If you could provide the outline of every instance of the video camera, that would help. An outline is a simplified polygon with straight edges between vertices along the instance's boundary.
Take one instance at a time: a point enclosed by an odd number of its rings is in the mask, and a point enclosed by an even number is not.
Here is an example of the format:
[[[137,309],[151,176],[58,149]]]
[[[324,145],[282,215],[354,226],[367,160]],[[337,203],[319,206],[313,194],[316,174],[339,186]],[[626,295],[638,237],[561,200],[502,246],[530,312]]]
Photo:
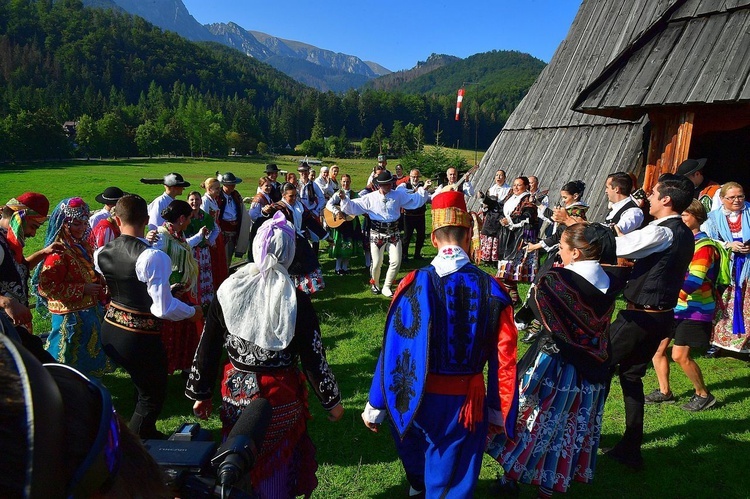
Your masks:
[[[144,446],[164,471],[167,479],[167,485],[175,492],[175,497],[196,498],[256,498],[249,481],[248,471],[251,469],[260,450],[265,433],[271,418],[271,406],[266,399],[258,398],[253,400],[246,406],[225,442],[217,449],[217,445],[208,431],[201,428],[198,422],[183,423],[167,440],[145,440]]]

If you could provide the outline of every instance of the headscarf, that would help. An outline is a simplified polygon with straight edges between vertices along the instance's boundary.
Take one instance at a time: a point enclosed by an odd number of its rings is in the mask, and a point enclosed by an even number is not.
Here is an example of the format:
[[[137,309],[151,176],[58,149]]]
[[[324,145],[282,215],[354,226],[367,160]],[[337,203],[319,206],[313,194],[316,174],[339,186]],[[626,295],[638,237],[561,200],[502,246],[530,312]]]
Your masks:
[[[25,237],[24,230],[27,220],[36,219],[42,221],[46,220],[49,209],[49,202],[45,196],[39,193],[27,192],[16,198],[12,198],[6,203],[6,207],[10,208],[14,212],[9,222],[9,229],[7,235],[8,242],[14,258],[17,263],[23,262],[23,248],[25,245]]]
[[[94,274],[92,259],[92,248],[89,242],[91,228],[86,222],[86,228],[82,238],[78,240],[73,239],[68,233],[64,232],[63,228],[69,226],[73,221],[78,220],[89,221],[90,211],[88,204],[80,197],[65,198],[56,206],[50,217],[44,243],[44,248],[56,242],[61,242],[73,250],[88,272]],[[36,307],[42,316],[46,316],[47,310],[47,299],[39,293],[38,285],[41,271],[44,265],[37,265],[31,280],[32,288],[37,296]]]
[[[262,224],[258,230],[252,246],[254,262],[247,265],[226,279],[217,292],[217,298],[222,309],[226,326],[229,333],[254,344],[266,350],[279,351],[288,347],[294,335],[297,315],[296,289],[288,274],[287,269],[292,262],[295,252],[295,231],[282,212],[276,212],[274,216]]]

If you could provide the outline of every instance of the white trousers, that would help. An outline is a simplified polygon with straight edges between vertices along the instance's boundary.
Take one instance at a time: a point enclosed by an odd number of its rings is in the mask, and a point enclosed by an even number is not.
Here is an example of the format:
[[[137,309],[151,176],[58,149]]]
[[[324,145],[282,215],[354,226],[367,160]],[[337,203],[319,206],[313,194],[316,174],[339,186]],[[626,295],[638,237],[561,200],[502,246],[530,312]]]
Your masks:
[[[370,242],[370,251],[372,259],[371,272],[371,276],[376,286],[379,283],[381,268],[384,258],[384,253],[387,246],[389,255],[389,263],[383,288],[390,289],[392,284],[396,277],[400,269],[401,261],[401,252],[402,244],[399,238],[396,244],[387,242],[379,248],[374,242]]]

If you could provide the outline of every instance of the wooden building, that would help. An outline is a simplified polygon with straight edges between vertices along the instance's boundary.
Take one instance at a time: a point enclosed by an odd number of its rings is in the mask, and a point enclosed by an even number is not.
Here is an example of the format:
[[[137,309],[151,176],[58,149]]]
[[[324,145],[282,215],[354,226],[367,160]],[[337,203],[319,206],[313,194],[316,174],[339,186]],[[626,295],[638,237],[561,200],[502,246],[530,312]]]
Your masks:
[[[607,174],[617,171],[634,172],[649,188],[661,172],[673,171],[686,158],[708,157],[705,175],[718,181],[737,180],[750,186],[750,11],[750,0],[584,0],[565,40],[485,155],[475,183],[485,190],[491,183],[496,169],[504,168],[509,176],[538,175],[542,188],[550,188],[551,202],[556,202],[558,189],[569,180],[582,179],[587,185],[585,200],[591,205],[590,219],[602,220],[607,210],[603,188]]]

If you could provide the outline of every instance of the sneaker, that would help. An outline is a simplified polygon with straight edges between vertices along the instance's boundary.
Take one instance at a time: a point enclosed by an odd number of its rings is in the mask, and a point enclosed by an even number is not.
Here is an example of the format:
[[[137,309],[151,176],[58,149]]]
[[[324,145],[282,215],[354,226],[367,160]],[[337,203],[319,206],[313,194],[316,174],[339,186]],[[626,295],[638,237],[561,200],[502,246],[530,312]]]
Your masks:
[[[702,397],[696,394],[693,395],[689,402],[682,406],[682,409],[687,411],[694,412],[702,411],[711,407],[716,404],[716,398],[709,392],[706,397]]]
[[[649,404],[670,403],[674,403],[675,401],[674,395],[671,391],[666,394],[662,393],[658,388],[645,396],[645,404]]]
[[[716,346],[712,346],[706,351],[707,352],[703,355],[708,358],[716,358],[720,356],[720,348]]]
[[[371,286],[371,292],[376,295],[381,293],[381,291],[379,287],[377,285],[373,284]]]
[[[393,296],[393,293],[390,287],[384,287],[382,290],[382,294],[387,297],[389,297],[389,298]]]

